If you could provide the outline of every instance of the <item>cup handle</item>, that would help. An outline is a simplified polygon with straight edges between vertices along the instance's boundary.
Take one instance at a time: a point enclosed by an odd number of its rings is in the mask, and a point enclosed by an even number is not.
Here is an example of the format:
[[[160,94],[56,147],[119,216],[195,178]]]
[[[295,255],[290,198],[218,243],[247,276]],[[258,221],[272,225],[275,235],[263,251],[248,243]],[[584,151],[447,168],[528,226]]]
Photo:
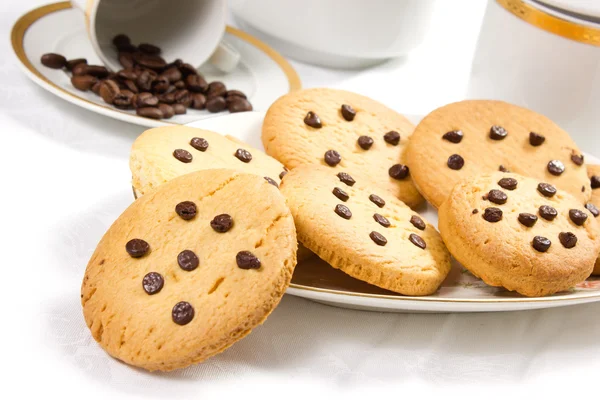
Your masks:
[[[70,2],[73,8],[79,9],[82,12],[86,13],[86,10],[88,2],[85,0],[70,0]]]
[[[240,54],[236,48],[226,41],[222,40],[214,52],[209,59],[208,62],[220,70],[225,73],[230,72],[235,69],[240,59]]]

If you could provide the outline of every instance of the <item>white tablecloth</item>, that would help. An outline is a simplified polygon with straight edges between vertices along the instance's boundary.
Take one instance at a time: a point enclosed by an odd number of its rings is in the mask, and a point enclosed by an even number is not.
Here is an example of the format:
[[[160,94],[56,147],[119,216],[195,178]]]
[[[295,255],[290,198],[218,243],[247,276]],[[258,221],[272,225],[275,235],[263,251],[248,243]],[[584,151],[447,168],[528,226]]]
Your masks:
[[[592,384],[600,365],[600,304],[527,312],[454,315],[388,314],[337,309],[287,295],[265,324],[232,348],[202,364],[170,374],[151,374],[126,366],[108,357],[93,341],[82,319],[78,290],[88,258],[104,231],[131,201],[128,153],[131,143],[144,128],[108,119],[67,103],[34,85],[18,69],[8,41],[11,24],[24,12],[44,2],[31,0],[5,1],[0,7],[0,96],[0,168],[3,186],[0,190],[0,247],[2,256],[0,279],[0,347],[2,352],[0,398],[110,398],[200,398],[211,393],[216,396],[305,397],[310,393],[324,395],[334,392],[361,398],[384,392],[395,396],[423,398],[429,395],[492,398],[510,396],[540,398],[545,394],[569,393],[574,399],[580,394],[598,398]],[[434,28],[423,46],[410,56],[364,72],[330,71],[294,62],[306,87],[324,85],[359,91],[408,114],[422,113],[463,96],[483,5],[481,1],[442,2],[434,21]]]

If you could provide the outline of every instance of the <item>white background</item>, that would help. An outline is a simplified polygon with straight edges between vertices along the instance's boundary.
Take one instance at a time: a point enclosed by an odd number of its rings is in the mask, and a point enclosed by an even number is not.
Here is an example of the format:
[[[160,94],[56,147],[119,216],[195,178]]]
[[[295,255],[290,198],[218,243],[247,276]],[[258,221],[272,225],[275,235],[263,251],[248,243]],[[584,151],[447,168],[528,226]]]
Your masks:
[[[596,379],[600,365],[600,304],[540,311],[471,315],[388,314],[341,310],[287,295],[265,324],[227,351],[205,363],[171,374],[151,374],[125,366],[109,358],[92,340],[82,318],[79,300],[79,287],[88,258],[106,228],[131,201],[130,176],[127,163],[129,146],[143,128],[104,118],[60,100],[34,85],[19,71],[8,41],[11,25],[23,13],[45,2],[30,0],[2,0],[0,10],[0,80],[0,174],[3,183],[0,192],[0,347],[1,351],[0,398],[169,398],[202,398],[209,395],[228,398],[323,397],[337,394],[345,397],[436,398],[560,397],[564,398],[597,397]],[[329,71],[293,62],[306,87],[325,85],[345,88],[369,95],[404,113],[420,114],[463,96],[484,5],[483,0],[442,1],[436,14],[432,31],[422,47],[405,59],[390,62],[366,72]]]

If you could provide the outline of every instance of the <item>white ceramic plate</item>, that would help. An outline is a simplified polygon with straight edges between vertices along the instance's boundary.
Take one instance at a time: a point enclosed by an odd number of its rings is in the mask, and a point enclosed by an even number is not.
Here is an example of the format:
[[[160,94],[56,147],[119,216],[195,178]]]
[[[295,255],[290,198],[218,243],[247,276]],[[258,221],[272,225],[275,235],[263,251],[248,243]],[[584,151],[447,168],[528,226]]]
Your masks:
[[[527,310],[579,304],[600,301],[600,277],[591,278],[569,291],[550,296],[537,298],[527,298],[500,288],[491,287],[469,273],[455,261],[451,272],[436,294],[424,297],[404,296],[387,291],[352,278],[315,257],[298,265],[287,293],[335,306],[357,309],[396,312],[481,312]],[[257,148],[263,148],[260,138],[264,114],[260,111],[224,116],[192,123],[188,126],[206,129],[235,137]],[[437,212],[431,205],[427,205],[418,211],[437,227]],[[594,163],[600,160],[586,154],[586,160]],[[415,124],[421,118],[408,116]]]
[[[60,2],[37,8],[22,16],[13,27],[11,35],[12,46],[23,70],[33,81],[52,93],[72,103],[97,113],[120,120],[149,127],[153,127],[174,124],[183,124],[217,115],[209,112],[189,109],[186,114],[176,116],[167,120],[155,120],[138,116],[132,111],[119,110],[104,103],[100,97],[91,92],[83,92],[76,89],[70,84],[70,76],[64,71],[47,68],[40,63],[41,54],[52,52],[63,54],[67,59],[85,57],[90,64],[101,64],[86,35],[83,14],[72,8],[69,2]],[[278,53],[262,42],[248,34],[232,27],[227,27],[225,39],[241,53],[241,61],[234,71],[224,74],[209,65],[201,66],[200,71],[208,81],[217,80],[223,81],[228,88],[241,90],[247,95],[255,110],[265,110],[279,97],[291,91],[300,89],[301,85],[298,75],[288,62]]]

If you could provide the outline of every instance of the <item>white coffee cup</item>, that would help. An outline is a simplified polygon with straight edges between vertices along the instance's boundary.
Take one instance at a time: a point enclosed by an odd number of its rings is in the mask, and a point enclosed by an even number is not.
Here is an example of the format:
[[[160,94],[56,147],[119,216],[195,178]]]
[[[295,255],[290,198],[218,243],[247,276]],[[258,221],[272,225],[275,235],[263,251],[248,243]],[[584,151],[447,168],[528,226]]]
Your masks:
[[[122,68],[118,61],[118,54],[112,42],[115,35],[122,34],[129,36],[133,44],[148,43],[158,46],[162,51],[161,55],[168,63],[178,58],[196,67],[208,62],[225,72],[231,71],[237,65],[240,55],[232,46],[223,41],[226,25],[227,7],[226,0],[70,0],[73,5],[83,11],[85,19],[88,36],[97,54],[109,69],[117,70]]]

